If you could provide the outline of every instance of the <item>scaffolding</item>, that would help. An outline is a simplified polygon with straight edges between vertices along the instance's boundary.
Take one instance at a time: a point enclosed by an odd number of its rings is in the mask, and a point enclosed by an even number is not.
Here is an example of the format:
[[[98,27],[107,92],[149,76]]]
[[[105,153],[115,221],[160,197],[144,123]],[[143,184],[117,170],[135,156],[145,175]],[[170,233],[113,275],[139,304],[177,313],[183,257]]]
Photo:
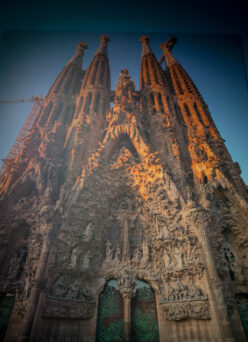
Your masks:
[[[2,159],[3,163],[0,170],[1,179],[8,165],[12,162],[19,151],[22,145],[24,140],[31,128],[37,116],[43,100],[41,96],[32,96],[32,98],[30,99],[5,100],[0,100],[0,104],[13,103],[34,102],[35,102],[20,131],[6,158]]]

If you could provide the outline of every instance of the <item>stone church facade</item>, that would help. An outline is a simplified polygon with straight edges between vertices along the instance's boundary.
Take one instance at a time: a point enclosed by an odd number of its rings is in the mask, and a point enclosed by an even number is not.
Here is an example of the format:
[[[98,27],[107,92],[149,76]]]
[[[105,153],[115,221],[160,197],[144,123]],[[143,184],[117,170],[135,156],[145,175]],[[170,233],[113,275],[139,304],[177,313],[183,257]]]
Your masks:
[[[57,341],[108,342],[246,341],[248,331],[247,314],[248,290],[247,189],[240,176],[241,172],[238,164],[233,162],[217,129],[202,97],[190,77],[172,54],[175,37],[160,45],[164,55],[159,63],[151,50],[148,36],[141,36],[142,52],[140,75],[140,90],[136,90],[128,70],[122,68],[115,91],[111,90],[107,44],[110,37],[102,35],[100,45],[86,71],[82,69],[82,60],[87,44],[79,43],[75,54],[60,73],[44,99],[36,120],[14,160],[9,161],[1,177],[0,198],[1,221],[0,226],[0,286],[1,338],[5,341]],[[161,67],[164,59],[166,68]]]

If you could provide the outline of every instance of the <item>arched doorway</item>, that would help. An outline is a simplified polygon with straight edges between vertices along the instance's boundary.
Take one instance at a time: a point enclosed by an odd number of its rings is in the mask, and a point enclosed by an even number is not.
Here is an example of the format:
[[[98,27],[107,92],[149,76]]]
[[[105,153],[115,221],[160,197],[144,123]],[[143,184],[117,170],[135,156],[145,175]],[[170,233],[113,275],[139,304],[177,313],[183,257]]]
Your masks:
[[[114,279],[108,281],[102,293],[99,298],[98,312],[97,327],[96,338],[96,342],[123,342],[124,336],[124,329],[123,306],[123,301],[117,281]]]
[[[238,310],[244,329],[248,341],[248,294],[240,293],[241,294],[236,294],[235,298],[236,300]]]
[[[11,314],[14,304],[15,299],[14,296],[10,295],[2,294],[0,296],[0,341],[3,341],[8,325]]]
[[[132,342],[159,342],[159,333],[157,317],[156,302],[155,294],[153,290],[149,284],[145,282],[140,280],[136,280],[131,305],[131,330]]]

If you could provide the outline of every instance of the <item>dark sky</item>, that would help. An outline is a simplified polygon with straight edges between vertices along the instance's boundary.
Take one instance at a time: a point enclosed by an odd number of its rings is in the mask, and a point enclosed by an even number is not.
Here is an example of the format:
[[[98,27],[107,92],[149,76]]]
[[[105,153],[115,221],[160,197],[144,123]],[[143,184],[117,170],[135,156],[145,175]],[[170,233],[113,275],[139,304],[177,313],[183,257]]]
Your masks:
[[[234,160],[239,162],[243,171],[243,177],[248,184],[248,132],[248,99],[244,61],[247,59],[247,23],[248,13],[245,1],[210,1],[203,3],[199,1],[175,1],[168,3],[164,1],[162,6],[159,2],[129,1],[116,3],[112,1],[76,2],[70,0],[70,4],[61,2],[51,2],[11,1],[2,5],[0,16],[0,29],[4,32],[0,59],[0,99],[13,98],[29,98],[33,95],[45,95],[57,75],[74,52],[76,43],[84,39],[89,45],[89,49],[85,52],[84,66],[87,67],[98,45],[99,33],[84,34],[83,31],[97,31],[110,34],[109,54],[111,66],[112,85],[113,89],[121,68],[125,67],[129,69],[137,89],[139,86],[138,81],[141,47],[138,39],[141,33],[150,33],[152,48],[159,59],[161,55],[159,45],[173,33],[180,38],[174,49],[174,54],[190,75],[202,94]],[[6,156],[30,108],[28,104],[15,105],[0,105],[0,159]],[[141,32],[136,34],[110,33],[114,31]],[[10,30],[20,32],[5,32]],[[154,32],[165,32],[160,34]]]

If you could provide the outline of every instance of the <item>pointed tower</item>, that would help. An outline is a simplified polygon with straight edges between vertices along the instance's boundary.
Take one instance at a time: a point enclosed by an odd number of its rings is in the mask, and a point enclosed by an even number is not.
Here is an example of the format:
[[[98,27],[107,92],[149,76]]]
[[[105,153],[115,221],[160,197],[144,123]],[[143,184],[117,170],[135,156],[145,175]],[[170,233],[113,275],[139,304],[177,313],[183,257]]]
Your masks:
[[[39,297],[40,292],[39,288],[47,258],[49,235],[54,222],[52,218],[62,182],[62,176],[61,167],[63,163],[64,143],[68,127],[74,113],[73,107],[75,107],[76,95],[79,91],[83,74],[81,65],[84,49],[88,46],[84,43],[79,43],[75,54],[61,72],[45,98],[37,118],[19,151],[12,162],[0,190],[1,198],[0,206],[1,216],[0,230],[5,237],[1,243],[1,254],[0,258],[1,272],[1,293],[15,297],[15,304],[13,308],[11,321],[16,329],[9,329],[6,336],[10,341],[18,340],[20,336],[28,336],[31,331],[31,327]],[[29,218],[23,216],[25,208],[29,208],[26,212]],[[17,294],[19,290],[23,293],[21,297]],[[26,312],[24,317],[21,312]],[[8,229],[5,223],[8,222]],[[31,287],[31,283],[36,285]]]
[[[184,180],[192,178],[190,168],[190,159],[186,147],[186,136],[185,127],[179,123],[183,121],[180,113],[173,108],[174,100],[163,70],[159,64],[149,45],[149,36],[143,36],[139,39],[142,43],[142,54],[140,74],[140,84],[141,98],[144,126],[150,143],[153,149],[159,152],[159,156],[162,162],[164,168],[166,168],[177,182],[181,183],[182,190],[185,187]]]
[[[73,121],[68,132],[65,146],[66,150],[66,159],[69,159],[68,167],[70,171],[70,177],[79,175],[82,165],[86,163],[89,156],[95,150],[101,135],[105,126],[106,113],[111,99],[110,80],[110,73],[107,48],[107,44],[110,38],[106,35],[102,35],[100,38],[100,46],[97,50],[92,61],[86,71],[79,94],[77,98],[77,105]]]
[[[45,98],[35,121],[20,150],[13,160],[8,165],[8,171],[5,177],[1,179],[0,194],[6,191],[9,185],[13,186],[18,179],[23,176],[26,171],[30,172],[37,160],[38,155],[43,158],[49,160],[53,160],[62,158],[63,146],[65,140],[67,129],[72,120],[75,109],[76,97],[79,91],[84,72],[82,70],[82,60],[87,44],[83,42],[77,44],[77,49],[74,55],[68,62],[58,76]],[[61,164],[61,159],[59,164]]]
[[[206,183],[215,179],[221,180],[226,184],[231,182],[230,186],[234,186],[241,193],[246,196],[244,184],[240,177],[240,169],[238,164],[233,162],[231,157],[225,146],[224,141],[221,137],[214,123],[207,106],[198,90],[188,74],[172,54],[171,51],[177,40],[174,36],[166,42],[161,44],[160,48],[163,50],[163,55],[167,68],[165,72],[170,80],[171,89],[176,95],[176,100],[178,104],[176,108],[178,112],[182,113],[183,121],[187,125],[186,138],[191,161],[191,166],[194,176],[195,182]]]
[[[70,124],[72,120],[75,109],[75,104],[76,96],[78,95],[83,77],[84,72],[82,70],[82,59],[84,55],[84,50],[87,49],[87,43],[81,42],[77,44],[77,49],[74,56],[70,59],[66,65],[60,73],[50,89],[44,100],[43,110],[40,113],[37,120],[37,124],[41,126],[49,126],[53,125],[56,120],[63,124]]]

